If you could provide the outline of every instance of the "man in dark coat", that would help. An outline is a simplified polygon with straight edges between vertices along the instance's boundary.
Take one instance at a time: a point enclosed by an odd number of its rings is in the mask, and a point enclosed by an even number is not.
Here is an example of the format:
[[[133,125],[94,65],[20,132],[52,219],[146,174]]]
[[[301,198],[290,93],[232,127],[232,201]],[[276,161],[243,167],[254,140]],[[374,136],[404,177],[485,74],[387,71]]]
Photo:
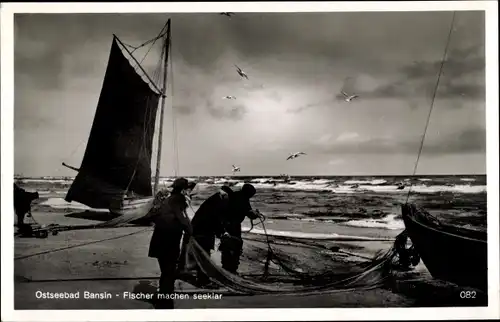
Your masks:
[[[39,198],[38,192],[28,192],[14,183],[14,210],[18,218],[17,222],[17,226],[22,229],[24,225],[24,218],[26,214],[31,215],[31,203],[35,200]]]
[[[149,257],[157,258],[160,267],[161,273],[158,298],[155,304],[155,308],[160,309],[174,309],[174,300],[166,297],[173,295],[177,271],[177,266],[180,250],[180,244],[182,237],[184,231],[187,235],[186,238],[192,236],[191,226],[188,218],[185,212],[188,206],[187,196],[192,185],[185,178],[179,178],[174,181],[170,195],[165,198],[165,192],[159,193],[160,197],[156,207],[151,210],[155,213],[150,215],[155,225],[149,248]]]
[[[241,236],[241,225],[246,216],[247,217],[253,220],[258,218],[260,215],[258,211],[254,211],[250,204],[250,199],[255,195],[256,190],[252,184],[244,184],[240,191],[235,191],[229,195],[228,207],[227,211],[223,213],[223,223],[224,233],[221,239],[221,244],[219,248],[221,255],[222,268],[236,275],[238,269],[240,257],[243,249],[243,242]]]
[[[224,232],[223,228],[222,221],[228,208],[228,203],[229,195],[233,192],[228,186],[223,186],[220,190],[211,196],[202,203],[196,212],[191,222],[193,232],[193,236],[197,242],[209,256],[215,247],[215,237],[220,238]],[[210,282],[209,278],[205,275],[199,267],[197,269],[197,283],[200,286],[206,286]],[[183,246],[183,254],[181,258],[185,258],[186,241]],[[183,261],[179,264],[183,267]]]

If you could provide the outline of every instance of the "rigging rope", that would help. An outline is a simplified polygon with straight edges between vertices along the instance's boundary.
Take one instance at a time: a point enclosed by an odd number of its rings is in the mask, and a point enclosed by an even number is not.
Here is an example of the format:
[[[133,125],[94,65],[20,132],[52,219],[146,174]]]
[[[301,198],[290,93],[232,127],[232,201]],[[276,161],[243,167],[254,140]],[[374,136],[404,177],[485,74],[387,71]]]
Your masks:
[[[169,55],[170,59],[171,79],[170,86],[171,84],[171,100],[172,118],[173,152],[174,172],[174,176],[177,177],[179,172],[179,168],[178,145],[178,140],[177,127],[176,116],[173,98],[174,94],[174,75],[173,64],[172,53],[171,36],[169,39]]]
[[[125,190],[125,195],[129,190],[130,186],[132,183],[136,173],[139,163],[141,159],[141,154],[143,153],[147,156],[146,145],[147,147],[146,137],[147,139],[148,129],[152,128],[154,132],[154,126],[151,128],[153,113],[151,113],[150,104],[149,99],[144,114],[144,123],[143,132],[142,143],[134,170],[131,176],[127,186]],[[159,83],[159,79],[161,75],[162,59],[165,53],[165,49],[163,46],[160,56],[159,61],[156,65],[156,68],[154,69],[152,77],[155,84]],[[146,53],[138,64],[138,65],[142,64],[145,59],[154,46],[157,40],[164,36],[166,34],[164,31],[167,26],[166,23],[160,32],[159,36],[155,37],[152,41],[151,45]]]
[[[454,24],[456,12],[454,10],[452,17],[450,28],[447,39],[447,41],[444,52],[441,62],[439,72],[436,83],[434,89],[430,107],[425,126],[423,134],[421,140],[417,157],[414,167],[412,176],[415,176],[423,148],[424,143],[430,121],[430,119],[434,105],[444,65],[446,60]],[[413,184],[412,180],[407,194],[405,203],[408,203]]]
[[[165,32],[168,23],[166,23],[163,27],[157,37],[151,39],[136,47],[128,44],[126,45],[134,49],[130,52],[132,53],[136,51],[136,50],[145,46],[152,42],[157,42],[155,41],[165,36],[166,32],[166,30]]]
[[[28,258],[41,255],[52,253],[73,248],[81,247],[106,241],[114,240],[141,233],[151,229],[151,227],[149,227],[144,229],[130,233],[125,234],[95,241],[87,242],[75,245],[72,245],[49,250],[31,254],[15,257],[14,260],[19,260]]]
[[[130,178],[127,186],[125,190],[125,195],[129,191],[130,185],[131,185],[136,174],[137,168],[141,160],[142,153],[147,154],[146,147],[147,143],[146,140],[148,132],[152,127],[153,131],[155,126],[151,127],[152,119],[152,115],[150,105],[151,101],[149,97],[144,113],[142,142],[134,169],[134,170]],[[159,81],[154,77],[159,78],[159,69],[162,67],[160,62],[160,66],[156,68],[153,74],[153,81]],[[162,51],[161,57],[163,54],[163,49]],[[143,59],[147,56],[144,56],[143,58]]]

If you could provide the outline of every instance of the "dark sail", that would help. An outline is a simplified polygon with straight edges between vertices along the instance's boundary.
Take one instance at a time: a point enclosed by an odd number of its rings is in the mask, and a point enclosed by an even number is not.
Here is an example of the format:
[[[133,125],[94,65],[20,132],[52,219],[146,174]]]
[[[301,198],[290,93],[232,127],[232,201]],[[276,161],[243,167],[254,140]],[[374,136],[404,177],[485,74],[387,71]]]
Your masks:
[[[154,132],[156,115],[160,94],[153,91],[131,65],[119,46],[117,39],[113,38],[109,60],[102,87],[94,120],[80,170],[68,192],[65,200],[69,202],[73,200],[87,205],[93,208],[109,208],[118,205],[126,192],[145,197],[152,195],[151,178],[151,165],[152,143]]]

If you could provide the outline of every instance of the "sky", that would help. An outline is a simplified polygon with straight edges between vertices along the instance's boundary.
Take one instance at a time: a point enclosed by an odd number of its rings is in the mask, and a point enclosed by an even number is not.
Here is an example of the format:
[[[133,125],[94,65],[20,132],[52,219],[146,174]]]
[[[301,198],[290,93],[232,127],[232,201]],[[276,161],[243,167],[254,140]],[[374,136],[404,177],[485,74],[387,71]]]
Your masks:
[[[161,175],[207,176],[231,175],[231,164],[239,166],[243,175],[409,175],[413,172],[452,22],[452,12],[327,12],[321,13],[238,13],[230,18],[215,13],[185,14],[15,14],[15,88],[14,125],[15,173],[26,176],[68,176],[76,173],[62,166],[63,162],[79,168],[83,156],[96,108],[108,59],[113,33],[127,44],[136,46],[156,36],[168,18],[172,18],[172,52],[168,77],[168,95],[163,134]],[[484,12],[456,12],[447,53],[416,174],[486,174],[485,75],[485,41]],[[159,60],[160,46],[155,45],[144,60],[144,68],[152,76]],[[176,123],[179,166],[174,167],[173,118]],[[359,95],[348,103],[340,97],[341,90]],[[303,150],[307,155],[287,161],[288,154]],[[236,74],[235,63],[248,74],[248,81]],[[140,61],[147,51],[147,47],[135,51],[134,56]],[[227,95],[236,96],[235,100],[221,99]]]

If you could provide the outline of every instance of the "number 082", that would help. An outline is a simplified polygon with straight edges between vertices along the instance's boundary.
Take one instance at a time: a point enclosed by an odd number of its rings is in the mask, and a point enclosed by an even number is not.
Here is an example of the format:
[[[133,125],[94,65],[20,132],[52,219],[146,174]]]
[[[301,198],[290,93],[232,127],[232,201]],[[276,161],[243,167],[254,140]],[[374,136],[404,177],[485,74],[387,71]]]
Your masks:
[[[460,298],[463,299],[471,299],[476,298],[476,292],[474,291],[461,291],[460,294]]]

